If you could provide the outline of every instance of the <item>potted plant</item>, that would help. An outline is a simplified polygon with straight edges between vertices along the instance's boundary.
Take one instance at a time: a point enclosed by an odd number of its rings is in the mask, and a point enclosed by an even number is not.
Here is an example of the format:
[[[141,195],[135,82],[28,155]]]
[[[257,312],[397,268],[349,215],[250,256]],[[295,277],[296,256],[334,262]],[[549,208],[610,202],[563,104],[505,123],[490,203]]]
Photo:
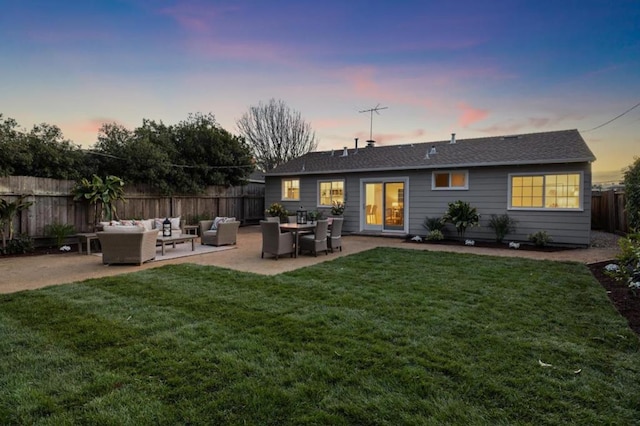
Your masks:
[[[332,202],[331,213],[334,216],[342,216],[344,212],[345,208],[345,204],[343,202],[337,201]]]
[[[309,211],[308,216],[309,219],[312,223],[323,219],[323,212],[319,210],[312,210],[314,211]]]
[[[266,216],[277,217],[279,218],[281,222],[286,222],[287,220],[288,213],[284,206],[278,203],[272,203],[265,211]]]

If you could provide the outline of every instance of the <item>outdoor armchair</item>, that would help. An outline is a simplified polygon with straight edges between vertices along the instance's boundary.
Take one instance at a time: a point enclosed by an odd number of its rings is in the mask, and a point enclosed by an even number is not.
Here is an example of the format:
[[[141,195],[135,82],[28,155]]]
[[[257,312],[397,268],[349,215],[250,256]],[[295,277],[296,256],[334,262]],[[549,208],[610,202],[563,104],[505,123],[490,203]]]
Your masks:
[[[221,222],[217,224],[217,230],[211,230],[211,227],[215,221],[211,220],[199,221],[201,240],[201,244],[218,246],[225,245],[232,245],[236,244],[238,229],[241,222],[237,221]]]
[[[264,253],[273,254],[277,260],[280,255],[289,254],[292,258],[294,254],[294,238],[291,232],[280,233],[280,224],[276,222],[266,221],[260,221],[263,242],[262,245],[262,252],[261,257],[264,258]]]
[[[117,231],[109,232],[102,231],[96,233],[101,245],[103,262],[105,264],[137,264],[139,265],[156,257],[156,242],[159,232],[155,229],[136,232],[121,232]]]

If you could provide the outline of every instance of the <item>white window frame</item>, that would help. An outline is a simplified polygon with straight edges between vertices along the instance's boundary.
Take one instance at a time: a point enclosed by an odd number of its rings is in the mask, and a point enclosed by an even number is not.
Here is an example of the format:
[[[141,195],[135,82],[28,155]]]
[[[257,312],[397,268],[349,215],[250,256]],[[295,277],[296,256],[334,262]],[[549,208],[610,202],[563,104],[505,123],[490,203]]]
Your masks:
[[[345,179],[326,179],[324,180],[317,180],[317,207],[331,207],[333,204],[322,204],[321,201],[322,198],[321,193],[321,183],[330,183],[332,184],[336,182],[342,182],[342,187],[343,193],[342,200],[343,204],[346,198]],[[334,201],[332,198],[332,202]]]
[[[446,191],[455,190],[469,190],[469,175],[468,170],[439,170],[432,172],[432,185],[431,189],[435,191],[448,190]],[[446,187],[436,187],[436,174],[449,174],[449,185]],[[465,181],[465,186],[451,186],[452,178],[452,174],[460,174],[464,175]]]
[[[298,178],[283,178],[281,182],[281,200],[284,201],[299,201],[300,199],[300,179]],[[298,197],[296,198],[291,198],[287,196],[287,188],[286,183],[288,182],[292,182],[297,180],[298,184]]]
[[[519,173],[512,173],[508,174],[508,191],[507,210],[528,211],[584,211],[584,206],[583,204],[585,191],[584,182],[584,174],[580,171],[570,172],[556,171],[554,172],[541,172]],[[546,177],[551,175],[579,175],[579,184],[578,207],[545,207],[546,203]],[[542,195],[542,207],[527,207],[513,206],[512,187],[513,177],[543,177],[544,181]]]

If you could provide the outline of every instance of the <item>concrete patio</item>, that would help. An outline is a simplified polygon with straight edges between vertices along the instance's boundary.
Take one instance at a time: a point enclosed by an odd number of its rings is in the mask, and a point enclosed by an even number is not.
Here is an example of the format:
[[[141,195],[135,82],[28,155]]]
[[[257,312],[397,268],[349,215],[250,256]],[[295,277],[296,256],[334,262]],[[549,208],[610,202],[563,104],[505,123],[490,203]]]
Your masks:
[[[617,246],[545,252],[483,248],[460,245],[441,245],[408,243],[401,239],[364,236],[343,236],[343,251],[325,255],[320,253],[317,257],[305,255],[296,258],[282,257],[277,260],[266,254],[263,260],[261,256],[262,237],[259,226],[240,227],[236,249],[147,263],[141,266],[129,265],[104,265],[100,257],[91,255],[72,253],[6,258],[0,257],[0,293],[8,293],[79,281],[87,279],[138,271],[170,264],[189,263],[208,265],[261,274],[272,275],[331,260],[381,246],[420,250],[453,252],[562,261],[575,261],[587,264],[613,259],[618,251]]]

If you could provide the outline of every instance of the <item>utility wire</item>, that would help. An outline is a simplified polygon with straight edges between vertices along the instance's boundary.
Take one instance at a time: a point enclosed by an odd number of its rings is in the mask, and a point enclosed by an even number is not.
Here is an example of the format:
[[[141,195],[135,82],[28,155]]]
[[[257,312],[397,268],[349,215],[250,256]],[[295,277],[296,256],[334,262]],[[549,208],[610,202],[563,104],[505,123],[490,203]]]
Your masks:
[[[585,133],[593,131],[603,127],[620,118],[639,106],[640,106],[640,103],[638,103],[632,107],[619,115],[608,121],[600,125],[588,130],[584,131],[581,133]]]
[[[173,167],[182,168],[187,168],[210,169],[228,169],[245,168],[249,168],[254,166],[252,165],[247,165],[225,166],[212,166],[196,165],[192,165],[176,164],[170,163],[169,165]],[[91,150],[85,150],[85,152],[95,155],[117,159],[121,160],[125,160],[125,158],[113,155]]]

